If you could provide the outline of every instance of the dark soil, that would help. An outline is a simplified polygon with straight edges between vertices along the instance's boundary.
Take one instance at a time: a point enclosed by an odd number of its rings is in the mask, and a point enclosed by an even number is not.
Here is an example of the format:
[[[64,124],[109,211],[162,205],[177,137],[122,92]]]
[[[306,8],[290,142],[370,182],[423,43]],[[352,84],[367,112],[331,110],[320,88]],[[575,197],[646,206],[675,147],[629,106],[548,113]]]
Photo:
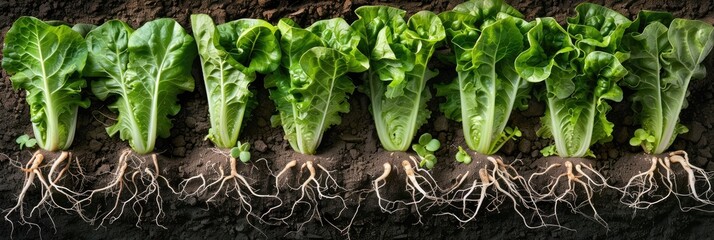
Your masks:
[[[372,188],[372,180],[382,174],[382,164],[389,161],[395,167],[381,191],[386,198],[408,200],[401,161],[409,157],[405,154],[392,154],[381,149],[368,109],[369,99],[358,91],[350,98],[351,112],[343,116],[342,124],[327,131],[317,156],[303,156],[294,152],[283,138],[282,128],[271,128],[269,119],[274,110],[260,79],[252,85],[257,89],[260,106],[247,121],[241,138],[252,143],[254,163],[250,165],[239,163],[239,169],[260,193],[274,193],[275,174],[289,161],[298,159],[298,165],[281,178],[281,195],[288,206],[299,197],[299,192],[285,186],[297,187],[308,175],[298,167],[309,159],[325,167],[343,189],[329,188],[325,194],[344,197],[347,209],[339,215],[344,203],[338,200],[319,200],[316,206],[324,221],[310,220],[312,212],[306,205],[298,205],[294,216],[283,223],[268,219],[286,216],[290,210],[284,207],[271,212],[264,223],[246,215],[238,201],[223,197],[211,204],[204,203],[205,197],[180,200],[167,189],[162,189],[165,215],[158,221],[165,229],[152,222],[157,212],[155,204],[146,204],[140,224],[134,211],[129,210],[113,224],[100,227],[83,222],[76,215],[55,211],[30,218],[41,226],[41,230],[15,224],[14,238],[129,238],[133,239],[236,238],[343,238],[345,234],[358,239],[469,238],[538,238],[698,239],[710,238],[714,214],[680,211],[675,200],[671,199],[645,211],[634,211],[619,203],[619,194],[607,190],[597,194],[594,201],[602,216],[610,225],[607,229],[580,215],[563,210],[559,212],[561,225],[576,231],[554,228],[528,229],[506,203],[496,212],[482,213],[476,221],[461,226],[451,217],[436,214],[451,209],[422,204],[419,209],[408,207],[390,214],[381,212],[374,194],[364,191]],[[393,3],[357,0],[340,2],[268,0],[246,1],[109,1],[0,1],[0,28],[4,36],[13,21],[23,15],[69,22],[100,24],[110,19],[121,19],[136,27],[150,20],[161,17],[173,17],[186,28],[190,28],[189,17],[191,13],[208,13],[218,22],[242,18],[263,18],[275,23],[282,17],[290,17],[305,27],[319,18],[343,17],[351,22],[356,18],[353,9],[366,4],[386,4],[401,7],[411,14],[420,10],[445,11],[460,3],[449,1],[397,1]],[[196,91],[181,96],[182,111],[175,117],[170,139],[159,139],[156,150],[163,173],[175,187],[182,179],[201,174],[216,178],[215,167],[225,165],[225,157],[204,139],[209,127],[206,97],[200,70],[196,63],[193,74],[196,80]],[[12,90],[8,75],[3,70],[0,85],[0,153],[0,208],[6,209],[14,205],[23,181],[24,173],[10,163],[17,161],[27,162],[33,152],[28,150],[20,151],[14,139],[25,133],[32,134],[28,109],[23,91]],[[114,121],[106,104],[88,95],[92,100],[92,106],[80,112],[79,125],[72,152],[87,173],[84,188],[103,187],[110,180],[120,154],[129,146],[115,137],[109,138],[103,128]],[[705,79],[692,81],[689,108],[682,111],[681,122],[689,127],[690,132],[678,138],[671,149],[686,149],[693,164],[711,171],[714,167],[709,141],[714,139],[714,84],[711,72]],[[590,162],[617,185],[649,166],[632,161],[644,161],[639,148],[630,147],[627,141],[635,128],[628,102],[614,103],[610,117],[616,124],[613,142],[592,148],[599,158]],[[465,146],[460,124],[446,119],[435,109],[441,99],[431,100],[432,118],[420,131],[433,133],[445,147],[436,153],[439,161],[432,174],[442,188],[454,184],[458,175],[470,171],[475,174],[478,164],[465,166],[452,160],[459,145]],[[527,111],[514,113],[511,121],[523,131],[522,139],[506,144],[499,154],[525,175],[543,167],[539,150],[550,142],[535,135],[544,106],[534,100]],[[710,1],[683,1],[610,0],[593,2],[608,6],[632,18],[641,9],[669,11],[680,17],[714,22],[714,3]],[[552,16],[562,22],[574,13],[575,2],[545,0],[510,1],[529,18]],[[254,213],[261,214],[276,204],[275,200],[253,198]],[[442,72],[432,83],[445,82],[454,76],[454,71],[435,64]],[[10,223],[0,220],[0,238],[10,238]],[[40,192],[34,190],[29,193],[28,202],[36,202]],[[112,199],[100,197],[94,200],[98,206],[106,205]],[[714,62],[711,57],[706,63],[707,69],[714,69]],[[350,229],[336,230],[348,226],[353,215],[354,219]],[[68,179],[66,184],[73,186],[79,182]]]

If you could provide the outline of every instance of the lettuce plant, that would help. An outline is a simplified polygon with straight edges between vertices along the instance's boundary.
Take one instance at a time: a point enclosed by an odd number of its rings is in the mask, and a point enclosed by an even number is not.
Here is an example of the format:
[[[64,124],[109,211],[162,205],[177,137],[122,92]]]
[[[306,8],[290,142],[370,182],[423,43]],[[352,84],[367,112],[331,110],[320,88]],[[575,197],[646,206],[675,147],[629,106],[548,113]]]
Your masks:
[[[395,8],[384,6],[362,6],[355,11],[359,18],[352,25],[361,37],[360,49],[369,57],[370,69],[364,74],[364,90],[371,99],[371,112],[374,118],[378,136],[383,147],[389,151],[406,151],[420,126],[424,124],[429,117],[431,113],[426,107],[426,103],[432,97],[425,83],[439,73],[427,68],[427,64],[433,53],[437,43],[444,39],[445,35],[443,26],[439,18],[433,12],[423,11],[414,14],[408,21],[404,20],[405,11]]]
[[[691,80],[703,78],[706,73],[705,67],[702,63],[714,46],[714,27],[710,24],[696,20],[674,19],[669,14],[654,12],[642,12],[637,21],[639,29],[625,37],[623,44],[625,49],[629,50],[630,58],[623,66],[631,73],[623,80],[625,85],[635,90],[632,99],[641,127],[635,131],[634,136],[629,143],[634,146],[641,146],[646,153],[659,154],[667,150],[678,134],[687,132],[687,128],[679,123],[679,114],[687,105],[686,99],[688,86]]]
[[[547,147],[541,152],[545,155],[557,154],[562,157],[573,157],[594,156],[588,148],[595,143],[609,141],[612,137],[613,124],[607,120],[606,114],[611,108],[605,100],[621,101],[623,94],[617,83],[628,73],[615,55],[600,51],[593,51],[587,54],[576,46],[569,34],[552,18],[536,19],[536,25],[528,33],[529,49],[519,55],[516,60],[516,69],[520,75],[530,82],[536,82],[545,81],[546,115],[541,118],[542,126],[538,131],[539,136],[554,138],[555,145]]]
[[[577,47],[586,54],[596,50],[614,54],[620,50],[620,42],[625,32],[633,22],[616,11],[600,5],[589,3],[583,3],[576,6],[576,16],[567,19],[567,30],[576,42]],[[622,55],[617,58],[622,60]]]
[[[370,66],[368,60],[357,48],[360,38],[344,20],[340,18],[318,21],[306,29],[301,28],[290,19],[281,19],[278,24],[280,36],[279,41],[283,56],[278,70],[268,75],[265,82],[265,87],[270,89],[270,97],[275,103],[279,114],[271,117],[272,126],[282,125],[285,132],[285,136],[294,150],[304,154],[314,154],[321,141],[324,131],[332,125],[338,125],[341,121],[340,113],[349,113],[348,95],[354,91],[354,83],[345,75],[349,72],[363,72]]]
[[[63,150],[70,147],[74,138],[79,107],[86,108],[91,104],[87,99],[83,99],[80,93],[82,88],[86,86],[86,82],[82,77],[81,73],[85,66],[87,55],[87,46],[79,33],[64,25],[53,26],[33,17],[22,17],[13,23],[5,37],[3,53],[2,68],[10,75],[12,84],[15,89],[24,89],[27,93],[27,101],[30,107],[31,118],[34,134],[38,144],[42,148],[49,151]]]
[[[489,0],[487,1],[469,1],[456,6],[453,10],[439,14],[445,26],[447,38],[454,55],[458,77],[449,84],[437,86],[437,96],[446,97],[447,101],[439,106],[448,118],[462,122],[464,135],[467,144],[471,149],[484,154],[495,154],[508,140],[522,135],[518,129],[506,126],[513,108],[524,109],[527,105],[529,84],[517,74],[514,63],[516,57],[524,48],[524,35],[530,25],[522,19],[523,15],[500,0]]]
[[[194,81],[191,75],[191,66],[196,54],[196,48],[192,37],[177,23],[172,19],[158,19],[147,23],[135,31],[125,23],[117,20],[111,20],[88,33],[86,41],[90,53],[87,61],[86,76],[97,77],[92,83],[92,91],[102,101],[112,96],[117,99],[108,108],[118,112],[117,123],[107,128],[109,135],[119,133],[122,140],[128,140],[131,146],[137,153],[145,154],[153,151],[157,137],[168,138],[172,124],[169,116],[177,115],[181,107],[177,102],[177,95],[185,91],[193,91]]]
[[[265,74],[276,70],[280,61],[281,54],[278,41],[275,35],[277,28],[265,21],[256,19],[241,19],[216,26],[210,16],[203,14],[191,15],[191,20],[201,62],[208,101],[211,128],[207,137],[219,148],[231,148],[236,146],[244,117],[248,115],[249,109],[253,105],[252,93],[248,88],[249,84],[255,80],[257,72]]]

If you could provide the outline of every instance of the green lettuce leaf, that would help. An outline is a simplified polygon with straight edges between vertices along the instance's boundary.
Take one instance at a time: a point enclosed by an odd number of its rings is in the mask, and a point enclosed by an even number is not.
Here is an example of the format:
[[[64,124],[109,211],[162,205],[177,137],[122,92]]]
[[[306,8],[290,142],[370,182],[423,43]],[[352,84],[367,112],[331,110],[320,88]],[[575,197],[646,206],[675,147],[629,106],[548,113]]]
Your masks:
[[[82,79],[81,72],[85,66],[87,55],[87,46],[79,33],[64,25],[52,26],[38,19],[31,17],[22,17],[15,21],[5,36],[3,54],[2,67],[9,75],[14,89],[23,89],[27,92],[26,99],[30,107],[31,118],[34,134],[40,147],[48,151],[65,150],[71,146],[75,134],[77,117],[79,107],[86,108],[91,104],[87,99],[82,99],[80,92],[82,88],[86,86],[86,81]]]
[[[573,37],[576,41],[577,47],[587,54],[593,51],[602,51],[614,54],[617,49],[625,32],[633,22],[616,11],[600,5],[589,3],[581,3],[575,9],[577,14],[567,20],[568,26],[567,30]]]
[[[546,148],[549,154],[556,153],[562,157],[573,157],[594,156],[589,149],[592,144],[610,141],[612,137],[613,124],[607,120],[606,115],[611,108],[605,100],[616,101],[622,101],[623,93],[617,83],[628,73],[614,54],[598,51],[594,51],[584,56],[579,55],[584,52],[575,46],[570,36],[552,18],[536,19],[536,26],[528,32],[529,49],[519,55],[516,60],[516,69],[522,77],[533,82],[545,81],[547,106],[545,115],[541,120],[542,126],[537,132],[539,136],[551,138],[555,141],[554,150],[552,146]]]
[[[92,89],[97,98],[104,99],[110,96],[115,96],[117,100],[108,107],[118,112],[117,123],[106,129],[111,136],[119,132],[121,140],[128,140],[132,148],[137,152],[143,154],[153,151],[157,137],[165,138],[169,136],[172,125],[170,117],[176,115],[180,109],[176,96],[185,91],[193,91],[194,81],[191,75],[191,66],[197,52],[193,40],[178,23],[171,19],[158,19],[147,23],[135,31],[123,22],[117,21],[110,21],[91,31],[87,37],[87,43],[90,47],[90,54],[87,75],[98,78],[92,82]]]
[[[458,6],[452,11],[439,14],[443,22],[447,23],[448,40],[454,53],[458,77],[452,82],[446,85],[437,86],[437,95],[445,97],[447,101],[439,106],[449,119],[462,122],[466,143],[471,149],[484,154],[494,154],[508,140],[515,137],[518,132],[506,126],[512,110],[514,106],[525,107],[528,94],[528,83],[517,74],[514,63],[515,59],[524,47],[523,34],[516,23],[519,19],[512,16],[523,16],[511,7],[500,1],[480,1],[478,2],[467,2]],[[499,15],[499,10],[506,11]]]
[[[642,146],[645,152],[653,154],[659,154],[667,150],[678,134],[685,133],[688,129],[679,123],[679,115],[682,109],[687,107],[686,95],[690,80],[703,78],[706,73],[702,63],[714,46],[714,27],[707,23],[694,20],[675,19],[671,21],[671,16],[661,14],[653,16],[640,14],[638,20],[643,19],[642,24],[647,24],[641,32],[635,32],[626,36],[623,43],[630,52],[630,58],[624,65],[630,73],[625,79],[623,84],[637,91],[631,96],[641,127],[635,131],[635,135],[629,142],[634,146]],[[671,22],[668,27],[664,24]]]
[[[208,98],[209,114],[211,122],[211,127],[207,137],[217,146],[221,148],[231,148],[236,146],[244,118],[248,115],[253,98],[253,94],[248,88],[251,82],[255,80],[256,76],[255,72],[267,73],[276,70],[280,62],[280,51],[278,41],[275,35],[276,28],[265,21],[253,19],[242,19],[215,26],[212,19],[206,14],[194,14],[191,19],[201,63]]]
[[[371,111],[375,120],[376,129],[382,146],[389,151],[406,151],[420,126],[424,124],[431,113],[426,107],[426,102],[432,97],[425,83],[439,73],[427,68],[427,64],[432,55],[437,44],[445,38],[445,32],[440,19],[433,13],[424,11],[418,12],[407,21],[404,20],[405,11],[394,8],[383,6],[363,6],[356,10],[359,19],[352,24],[353,28],[358,32],[362,40],[360,48],[369,58],[370,68],[364,75],[364,90],[369,96],[371,100]]]
[[[285,132],[285,136],[294,150],[304,154],[315,154],[324,133],[330,126],[339,124],[341,120],[340,114],[349,112],[348,95],[353,92],[354,86],[351,80],[345,75],[349,72],[358,72],[365,71],[369,66],[367,59],[358,49],[359,39],[349,25],[341,17],[317,22],[304,30],[288,19],[281,19],[278,25],[280,36],[280,46],[283,56],[279,69],[266,77],[265,85],[270,91],[270,97],[275,103],[279,114],[271,118],[272,126],[282,125]]]

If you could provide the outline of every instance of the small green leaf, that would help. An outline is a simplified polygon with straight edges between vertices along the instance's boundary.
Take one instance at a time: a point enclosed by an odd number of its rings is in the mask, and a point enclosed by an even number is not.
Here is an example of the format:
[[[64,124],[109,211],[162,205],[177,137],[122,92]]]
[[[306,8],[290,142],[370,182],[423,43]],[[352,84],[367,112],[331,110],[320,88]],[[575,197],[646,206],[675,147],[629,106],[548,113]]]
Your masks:
[[[241,145],[239,141],[240,150],[243,151],[249,151],[250,147],[250,144],[246,142],[247,143],[242,143]]]
[[[435,161],[431,161],[426,160],[422,162],[425,162],[425,167],[430,170],[434,167],[435,163]]]
[[[522,136],[522,132],[517,128],[514,128],[513,133],[513,135],[517,137],[521,137]]]
[[[432,135],[429,133],[423,133],[419,138],[418,143],[423,146],[427,145],[432,139]]]
[[[418,144],[414,144],[413,146],[412,144],[412,148],[417,154],[418,155],[423,158],[423,157],[429,153],[427,151],[424,147],[424,146]]]
[[[459,150],[456,155],[456,158],[457,162],[466,163],[464,164],[469,164],[472,160],[469,154],[460,146],[458,148]]]
[[[472,162],[472,158],[469,156],[467,156],[467,157],[463,159],[463,163],[466,164],[470,164]]]
[[[236,158],[238,158],[240,155],[242,151],[241,151],[240,147],[235,147],[231,149],[230,153],[231,157]]]
[[[248,163],[250,161],[251,157],[251,156],[250,152],[246,151],[242,151],[241,153],[240,151],[239,157],[240,161],[242,161],[244,163]]]
[[[424,158],[426,161],[435,162],[436,162],[436,158],[435,155],[431,154],[428,154],[424,156]]]
[[[632,146],[639,146],[641,144],[642,140],[636,136],[630,139],[629,144]]]
[[[16,143],[21,144],[27,142],[29,140],[29,136],[26,134],[20,136],[16,139]]]
[[[21,150],[25,147],[31,148],[35,146],[37,142],[37,140],[33,138],[31,138],[26,134],[20,136],[16,139],[16,143],[20,144],[19,145],[20,150]]]
[[[437,151],[440,147],[441,146],[439,141],[436,139],[431,139],[431,141],[429,141],[427,145],[425,145],[426,150],[433,152]]]
[[[26,147],[31,148],[32,148],[36,145],[37,141],[36,139],[32,138],[30,139],[26,142],[25,143]]]
[[[541,152],[542,155],[548,157],[546,156],[556,155],[557,153],[555,146],[556,145],[551,145],[542,149]]]

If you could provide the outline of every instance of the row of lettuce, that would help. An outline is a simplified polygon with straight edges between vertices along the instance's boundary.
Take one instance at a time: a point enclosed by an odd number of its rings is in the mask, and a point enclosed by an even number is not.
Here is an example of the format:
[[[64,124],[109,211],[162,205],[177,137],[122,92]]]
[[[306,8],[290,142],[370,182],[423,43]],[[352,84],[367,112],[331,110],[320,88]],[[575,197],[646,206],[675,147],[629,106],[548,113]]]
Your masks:
[[[435,86],[437,95],[447,100],[439,106],[448,119],[462,122],[465,140],[469,148],[482,154],[494,154],[509,140],[522,135],[517,127],[507,126],[512,109],[526,109],[531,93],[546,103],[546,111],[538,135],[554,139],[554,144],[543,150],[544,155],[556,154],[563,157],[593,156],[590,146],[612,139],[613,124],[605,116],[611,108],[607,101],[620,102],[623,98],[622,86],[633,88],[632,100],[641,128],[634,132],[630,144],[643,147],[646,153],[658,154],[668,149],[677,135],[688,130],[679,123],[680,110],[686,107],[687,88],[691,79],[702,78],[706,72],[702,63],[714,45],[714,27],[702,21],[675,19],[670,13],[643,11],[633,20],[603,6],[586,3],[576,6],[576,15],[568,19],[565,27],[549,17],[527,21],[521,13],[499,0],[468,1],[438,15],[423,10],[405,20],[405,11],[388,6],[364,6],[355,10],[359,19],[350,24],[341,18],[318,21],[304,29],[289,19],[281,19],[276,26],[260,19],[242,19],[216,25],[209,16],[202,14],[191,15],[193,37],[172,19],[156,19],[135,30],[120,20],[111,20],[97,27],[80,23],[71,28],[63,24],[24,17],[17,20],[6,35],[2,68],[10,74],[14,88],[26,89],[35,136],[41,148],[52,151],[69,148],[75,133],[78,108],[88,108],[89,100],[80,93],[87,85],[100,100],[113,99],[108,107],[118,113],[117,122],[106,129],[111,136],[117,133],[138,153],[152,153],[157,137],[169,137],[172,117],[180,111],[177,96],[182,92],[195,90],[190,68],[197,54],[200,58],[208,101],[211,127],[207,137],[219,148],[247,147],[238,141],[244,121],[257,104],[249,85],[262,73],[278,113],[270,119],[274,126],[282,125],[286,138],[294,150],[304,154],[315,154],[326,129],[341,122],[341,114],[349,112],[348,98],[356,88],[368,95],[378,136],[384,149],[390,151],[406,151],[420,128],[431,115],[426,103],[432,98],[428,81],[439,74],[427,66],[437,47],[446,46],[451,50],[445,60],[455,66],[458,77],[449,83]],[[349,75],[356,76],[362,81],[351,81]]]

